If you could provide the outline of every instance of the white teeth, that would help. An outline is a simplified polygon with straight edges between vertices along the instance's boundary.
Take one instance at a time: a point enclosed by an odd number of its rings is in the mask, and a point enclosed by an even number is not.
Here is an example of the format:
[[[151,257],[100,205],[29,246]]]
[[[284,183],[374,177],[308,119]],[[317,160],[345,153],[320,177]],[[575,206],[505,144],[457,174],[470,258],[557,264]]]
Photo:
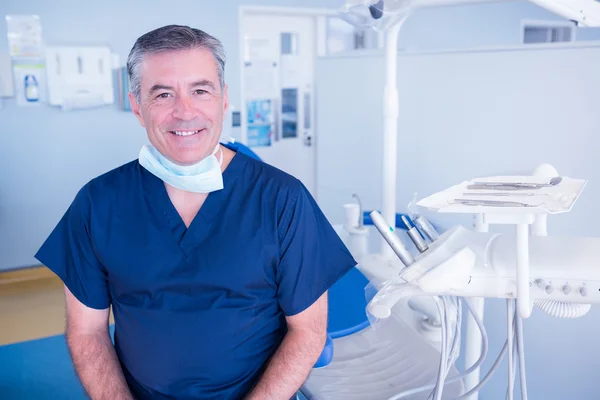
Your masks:
[[[199,132],[199,130],[195,130],[197,131],[174,131],[175,134],[179,136],[187,136],[195,134]]]

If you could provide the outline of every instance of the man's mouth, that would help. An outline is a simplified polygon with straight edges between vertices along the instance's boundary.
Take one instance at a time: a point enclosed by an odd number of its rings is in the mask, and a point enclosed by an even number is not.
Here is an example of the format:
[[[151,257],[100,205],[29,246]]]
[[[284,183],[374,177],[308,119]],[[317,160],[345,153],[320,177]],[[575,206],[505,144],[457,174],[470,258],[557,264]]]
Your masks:
[[[202,130],[179,130],[175,131],[168,131],[172,134],[178,136],[188,136],[193,135],[200,132]]]

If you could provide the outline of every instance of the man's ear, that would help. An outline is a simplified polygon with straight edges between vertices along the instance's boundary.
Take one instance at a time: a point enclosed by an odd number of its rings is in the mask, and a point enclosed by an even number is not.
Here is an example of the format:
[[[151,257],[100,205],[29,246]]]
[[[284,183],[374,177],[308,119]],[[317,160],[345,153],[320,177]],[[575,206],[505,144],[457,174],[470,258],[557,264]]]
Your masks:
[[[132,111],[136,116],[142,127],[146,128],[145,127],[144,121],[140,111],[140,106],[137,101],[133,93],[129,92],[128,96],[129,98]]]

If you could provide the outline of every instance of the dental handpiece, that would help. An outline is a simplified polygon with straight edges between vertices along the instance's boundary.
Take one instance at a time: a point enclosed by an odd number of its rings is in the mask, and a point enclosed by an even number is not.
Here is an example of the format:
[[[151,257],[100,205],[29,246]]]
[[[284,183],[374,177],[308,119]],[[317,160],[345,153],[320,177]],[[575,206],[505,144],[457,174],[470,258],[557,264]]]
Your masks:
[[[435,228],[431,225],[427,219],[419,214],[418,214],[413,218],[413,222],[420,232],[432,242],[438,239],[440,235]]]
[[[401,218],[403,222],[407,228],[407,233],[409,237],[415,245],[418,251],[421,253],[425,252],[428,248],[428,246],[419,232],[416,227],[412,225],[406,217],[402,214]]]
[[[408,266],[415,262],[413,255],[409,252],[400,239],[394,232],[395,232],[394,228],[387,224],[382,215],[378,211],[373,211],[370,215],[375,226],[386,241],[405,266]]]

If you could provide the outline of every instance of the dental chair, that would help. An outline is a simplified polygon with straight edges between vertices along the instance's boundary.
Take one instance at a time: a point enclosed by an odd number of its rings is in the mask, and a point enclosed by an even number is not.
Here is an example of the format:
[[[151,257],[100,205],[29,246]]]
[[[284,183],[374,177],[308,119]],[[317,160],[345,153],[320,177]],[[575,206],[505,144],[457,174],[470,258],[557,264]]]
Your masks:
[[[359,259],[359,265],[351,270],[329,290],[329,319],[327,344],[320,358],[302,387],[297,399],[320,400],[387,400],[402,392],[435,382],[440,362],[440,330],[428,322],[423,305],[410,301],[399,303],[395,306],[390,317],[372,325],[366,313],[367,302],[370,296],[367,287],[371,281],[367,278],[371,272],[363,269]],[[444,387],[443,399],[454,399],[464,392],[463,381],[458,381]],[[402,398],[414,400],[427,398],[431,389]],[[400,230],[406,230],[399,215],[396,224]],[[453,367],[447,377],[457,376],[458,371]],[[372,225],[371,219],[364,217],[364,225]],[[342,228],[338,232],[346,242]]]

